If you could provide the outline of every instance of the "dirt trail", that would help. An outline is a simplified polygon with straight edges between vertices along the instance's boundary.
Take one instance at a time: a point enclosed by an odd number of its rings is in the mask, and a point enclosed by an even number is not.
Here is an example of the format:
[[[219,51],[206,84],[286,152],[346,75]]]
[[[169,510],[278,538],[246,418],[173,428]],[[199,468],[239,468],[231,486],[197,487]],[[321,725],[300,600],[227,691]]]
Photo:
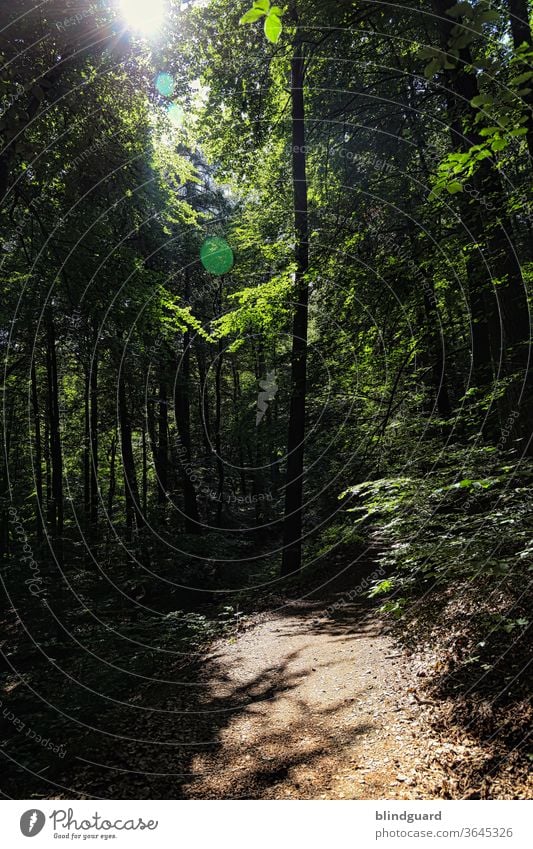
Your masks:
[[[344,604],[331,616],[326,613],[327,605],[344,596],[337,589],[326,598],[287,603],[282,609],[253,617],[244,631],[216,641],[206,655],[184,661],[173,673],[140,689],[130,703],[105,716],[105,734],[82,736],[76,741],[77,756],[57,774],[47,776],[56,783],[52,798],[87,798],[256,799],[403,799],[432,798],[439,768],[434,759],[440,743],[431,730],[415,694],[420,682],[373,606],[359,603]],[[50,796],[50,789],[35,788],[35,795]]]
[[[224,705],[231,714],[219,732],[217,749],[194,755],[190,772],[196,776],[183,787],[186,798],[340,799],[359,798],[420,798],[428,749],[435,745],[420,715],[420,707],[413,695],[415,684],[397,647],[385,631],[375,611],[348,604],[332,618],[317,610],[286,610],[267,619],[230,641],[222,640],[213,647],[206,670],[206,680],[211,679],[204,696],[210,704]],[[225,670],[224,680],[209,672]]]

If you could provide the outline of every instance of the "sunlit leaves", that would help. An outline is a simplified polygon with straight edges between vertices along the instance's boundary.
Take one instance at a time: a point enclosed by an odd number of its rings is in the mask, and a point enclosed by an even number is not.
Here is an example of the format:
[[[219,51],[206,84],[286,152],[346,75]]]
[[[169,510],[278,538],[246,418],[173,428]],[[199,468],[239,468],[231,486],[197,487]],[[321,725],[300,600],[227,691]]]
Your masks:
[[[278,42],[282,32],[282,24],[281,17],[285,11],[279,6],[270,6],[270,0],[255,0],[252,8],[242,16],[239,22],[241,24],[253,23],[265,16],[264,27],[264,32],[266,37],[270,42],[275,44]]]
[[[256,21],[263,16],[265,12],[259,9],[251,9],[246,13],[242,16],[239,22],[241,24],[252,23]]]
[[[277,14],[270,13],[265,20],[264,29],[267,39],[273,43],[277,43],[278,42],[282,32],[282,23]]]

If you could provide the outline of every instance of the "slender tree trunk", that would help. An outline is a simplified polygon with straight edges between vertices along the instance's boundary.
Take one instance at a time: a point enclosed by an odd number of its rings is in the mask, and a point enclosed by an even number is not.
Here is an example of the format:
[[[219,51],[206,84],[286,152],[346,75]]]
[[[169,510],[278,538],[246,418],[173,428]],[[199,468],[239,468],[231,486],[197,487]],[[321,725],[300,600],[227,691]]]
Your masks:
[[[43,537],[43,486],[42,463],[42,449],[41,428],[37,381],[35,363],[32,359],[31,374],[31,398],[34,423],[35,457],[35,485],[37,509],[36,510],[36,537],[40,542]]]
[[[432,383],[435,397],[435,405],[441,418],[448,418],[451,413],[451,406],[448,389],[449,383],[446,369],[445,358],[446,345],[438,309],[433,281],[425,278],[423,290],[423,303],[427,329],[427,347],[431,362]],[[410,232],[410,243],[412,247],[412,257],[416,263],[420,258],[414,233]]]
[[[93,534],[96,535],[98,526],[98,507],[99,503],[98,480],[98,429],[99,425],[98,416],[98,360],[96,350],[92,360],[90,376],[90,520]]]
[[[223,503],[225,478],[224,477],[224,466],[221,455],[221,416],[222,408],[221,389],[223,358],[223,340],[219,338],[218,349],[218,353],[215,370],[215,420],[214,425],[216,465],[217,469],[218,483],[217,519],[217,523],[220,527],[222,521]],[[222,290],[222,282],[223,278],[221,278],[219,294],[219,313],[221,312]]]
[[[166,505],[168,484],[168,409],[167,388],[165,382],[161,381],[159,389],[158,437],[158,502],[160,506]]]
[[[241,392],[238,368],[234,359],[232,357],[231,362],[233,385],[233,402],[236,413],[240,418],[241,398]],[[240,433],[238,440],[239,472],[241,494],[245,499],[247,492],[246,477],[244,468],[245,462],[243,437]]]
[[[143,423],[142,434],[142,504],[144,516],[147,516],[147,506],[148,484],[148,472],[147,453],[146,430]]]
[[[14,411],[14,401],[11,396],[8,415],[5,418],[4,425],[5,429],[2,434],[3,440],[2,450],[1,477],[1,486],[0,493],[2,501],[5,506],[1,513],[0,542],[0,552],[3,557],[8,555],[10,550],[10,525],[7,507],[10,497],[8,477],[8,473],[12,431],[13,427]]]
[[[127,406],[124,376],[122,372],[119,379],[118,401],[122,459],[124,472],[124,484],[126,511],[126,523],[128,539],[131,540],[135,521],[138,530],[144,526],[144,519],[139,504],[139,494],[135,466],[132,439],[132,430],[129,412]]]
[[[434,298],[434,290],[430,293],[424,291],[424,308],[428,330],[429,349],[432,360],[432,380],[435,396],[435,403],[440,416],[446,420],[451,414],[451,406],[448,389],[448,381],[445,363],[445,346],[443,337],[439,330],[439,323],[438,312]]]
[[[283,535],[282,575],[287,575],[301,567],[304,453],[306,398],[308,300],[309,295],[306,275],[308,268],[308,211],[305,142],[304,67],[303,45],[298,34],[290,67],[291,71],[292,153],[292,166],[294,217],[296,236],[295,257],[296,263],[295,284],[296,302],[293,320],[291,366],[291,394]]]
[[[50,450],[51,482],[51,500],[49,513],[51,524],[51,536],[55,543],[54,549],[58,562],[62,565],[63,557],[63,472],[60,424],[57,364],[55,344],[55,333],[53,321],[50,317],[47,329],[47,347],[46,356],[48,381]]]
[[[256,425],[255,434],[255,464],[253,479],[253,493],[255,497],[255,520],[258,527],[264,522],[263,498],[265,486],[265,482],[263,470],[266,454],[268,450],[268,407],[270,402],[267,401],[263,419]],[[259,338],[256,351],[256,378],[259,382],[263,381],[266,385],[267,375],[267,368],[262,339]]]
[[[107,511],[109,520],[111,523],[113,514],[116,486],[116,455],[117,437],[114,433],[111,443],[109,461],[109,487],[108,492]]]
[[[84,433],[83,456],[83,500],[85,521],[88,521],[90,512],[90,396],[89,375],[87,370],[84,375]]]
[[[150,445],[156,476],[156,487],[159,492],[159,453],[156,436],[155,414],[154,409],[154,402],[148,399],[146,409],[146,423]]]
[[[199,377],[199,392],[198,396],[199,402],[199,413],[201,425],[202,437],[206,454],[209,455],[212,450],[210,443],[211,426],[210,419],[210,412],[209,395],[207,381],[207,373],[204,344],[202,340],[198,339],[195,346]]]
[[[202,530],[199,518],[196,490],[189,473],[185,467],[190,468],[192,454],[190,416],[190,331],[185,331],[183,339],[183,352],[178,364],[177,375],[174,390],[174,404],[177,429],[185,462],[181,461],[183,467],[184,506],[185,526],[186,533],[195,534],[200,534]],[[188,285],[187,287],[186,298],[188,298]]]

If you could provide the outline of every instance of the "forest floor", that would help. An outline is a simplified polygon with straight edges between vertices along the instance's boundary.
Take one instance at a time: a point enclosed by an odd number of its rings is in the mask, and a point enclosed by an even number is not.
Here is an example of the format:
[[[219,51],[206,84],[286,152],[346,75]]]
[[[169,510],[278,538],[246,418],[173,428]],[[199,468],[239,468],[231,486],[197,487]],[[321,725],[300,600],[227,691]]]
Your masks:
[[[323,601],[291,602],[276,612],[263,612],[248,620],[244,629],[215,641],[202,660],[190,689],[160,684],[146,690],[137,703],[152,706],[153,712],[141,714],[127,729],[130,740],[157,739],[157,747],[115,740],[100,746],[99,756],[80,754],[74,774],[61,776],[63,786],[85,788],[81,796],[214,799],[273,799],[428,798],[428,764],[439,741],[423,717],[423,708],[415,697],[416,678],[409,669],[408,662],[374,608],[351,603],[328,615]]]
[[[461,698],[456,667],[450,667],[439,647],[449,638],[452,660],[468,617],[463,594],[455,592],[450,603],[439,597],[424,599],[423,614],[440,631],[430,633],[429,652],[423,648],[421,619],[398,623],[378,611],[379,603],[359,597],[347,602],[349,592],[373,566],[342,568],[340,576],[323,587],[297,587],[293,598],[267,597],[222,634],[200,647],[163,655],[148,651],[142,653],[146,676],[114,675],[106,664],[94,661],[94,667],[108,678],[94,680],[100,696],[74,686],[84,654],[61,658],[61,675],[55,662],[42,668],[48,682],[47,709],[20,684],[4,689],[4,715],[25,716],[26,726],[63,743],[68,754],[62,760],[8,721],[2,748],[13,769],[2,795],[15,798],[338,799],[530,798],[533,789],[526,756],[520,752],[531,720],[531,710],[520,698],[498,705],[495,696],[501,686],[499,677],[489,690]],[[414,627],[417,638],[412,645],[408,633]],[[439,625],[439,603],[444,611]]]
[[[373,798],[421,798],[424,794],[420,783],[427,755],[436,741],[421,716],[420,706],[411,694],[412,681],[403,656],[374,611],[349,603],[331,619],[318,603],[285,609],[256,623],[233,642],[221,641],[214,646],[208,663],[226,671],[223,681],[211,675],[210,698],[217,701],[234,700],[239,708],[221,733],[216,753],[201,753],[192,760],[195,777],[187,786],[187,795],[193,798],[328,799]]]

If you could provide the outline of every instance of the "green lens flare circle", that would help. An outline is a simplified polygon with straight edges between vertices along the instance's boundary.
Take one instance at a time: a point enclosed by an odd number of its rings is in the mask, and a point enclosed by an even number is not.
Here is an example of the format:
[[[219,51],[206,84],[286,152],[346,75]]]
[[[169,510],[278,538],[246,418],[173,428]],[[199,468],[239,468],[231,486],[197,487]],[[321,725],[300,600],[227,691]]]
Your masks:
[[[233,251],[229,245],[223,238],[214,236],[206,239],[203,244],[200,251],[200,257],[203,267],[210,273],[216,275],[222,275],[226,273],[233,267],[234,261]]]

